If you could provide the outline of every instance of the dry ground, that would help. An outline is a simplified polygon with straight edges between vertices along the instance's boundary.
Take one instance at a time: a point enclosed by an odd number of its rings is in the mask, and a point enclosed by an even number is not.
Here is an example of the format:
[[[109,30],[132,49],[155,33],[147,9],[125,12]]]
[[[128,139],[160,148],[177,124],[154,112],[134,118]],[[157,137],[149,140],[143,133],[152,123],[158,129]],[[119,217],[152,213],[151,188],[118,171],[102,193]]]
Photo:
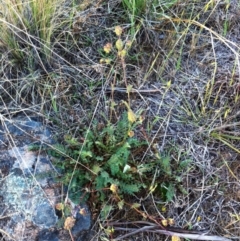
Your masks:
[[[78,138],[78,130],[86,126],[91,127],[93,118],[98,120],[119,118],[125,108],[122,104],[122,100],[129,100],[125,82],[133,87],[129,94],[132,110],[136,113],[140,111],[144,117],[143,128],[136,134],[148,142],[148,148],[141,154],[141,162],[154,155],[154,150],[171,157],[171,164],[173,171],[175,190],[172,200],[168,202],[162,200],[157,190],[152,193],[142,193],[134,197],[135,202],[141,203],[143,211],[156,218],[174,218],[176,227],[208,230],[210,234],[225,236],[233,240],[239,240],[240,202],[239,122],[240,118],[239,104],[240,74],[239,52],[240,32],[240,5],[238,1],[187,1],[178,1],[168,9],[159,2],[158,7],[150,8],[151,2],[141,17],[136,18],[134,36],[131,36],[131,22],[126,11],[122,6],[120,1],[100,1],[93,4],[87,4],[73,11],[71,24],[66,24],[58,31],[52,47],[51,58],[40,61],[41,53],[36,59],[19,64],[13,61],[14,57],[7,46],[1,45],[1,73],[1,118],[12,118],[19,113],[39,115],[45,119],[47,124],[51,124],[58,137],[68,134]],[[134,40],[123,65],[119,58],[115,58],[110,65],[99,63],[104,54],[102,48],[108,41],[114,44],[117,39],[113,29],[117,25],[123,26],[124,31],[121,38],[125,40],[133,38]],[[157,235],[146,232],[129,238],[129,240],[160,240]],[[169,181],[169,177],[157,174],[160,170],[156,169],[149,178],[154,179],[154,184]],[[28,40],[24,35],[18,42],[24,53],[38,49],[24,46]],[[142,219],[142,215],[132,214],[130,219],[128,215],[130,211],[126,208],[120,213],[127,219],[134,221]],[[97,217],[93,228],[102,238],[107,236],[98,229],[102,223]],[[179,163],[187,159],[192,160],[184,171],[178,169]],[[109,220],[119,219],[118,211],[107,216]],[[65,12],[61,16],[63,20],[68,17],[70,6],[66,5]],[[112,100],[116,104],[113,111],[111,107]],[[171,240],[166,235],[163,240]],[[29,70],[29,62],[33,63]],[[114,86],[114,92],[110,86]]]

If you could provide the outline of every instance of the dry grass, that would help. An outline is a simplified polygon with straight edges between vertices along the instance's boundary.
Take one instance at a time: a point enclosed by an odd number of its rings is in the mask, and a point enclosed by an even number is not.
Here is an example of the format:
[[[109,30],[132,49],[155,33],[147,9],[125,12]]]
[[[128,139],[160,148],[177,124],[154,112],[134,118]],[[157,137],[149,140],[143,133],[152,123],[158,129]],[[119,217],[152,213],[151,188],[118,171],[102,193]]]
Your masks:
[[[71,4],[67,1],[52,1],[50,6],[45,6],[49,12],[45,12],[35,6],[37,2],[31,1],[24,4],[18,1],[13,6],[10,0],[1,5],[0,28],[0,56],[1,60],[0,75],[0,87],[1,119],[10,119],[20,114],[28,116],[35,115],[42,117],[54,126],[58,138],[68,133],[76,138],[86,126],[91,129],[94,118],[98,120],[119,118],[124,108],[121,104],[121,100],[128,100],[125,82],[132,87],[130,98],[131,107],[135,113],[143,110],[144,121],[143,129],[137,134],[149,142],[148,150],[141,154],[143,162],[157,153],[170,155],[175,177],[179,179],[173,200],[165,203],[160,197],[159,191],[145,192],[128,201],[141,203],[141,208],[148,216],[157,219],[172,217],[178,227],[196,229],[207,229],[211,234],[229,237],[235,240],[239,239],[239,201],[240,197],[239,174],[239,92],[240,88],[239,37],[239,19],[240,7],[238,1],[231,0],[227,1],[175,1],[169,8],[160,1],[147,1],[147,6],[142,16],[131,19],[119,1],[97,1],[91,4],[85,1],[80,4]],[[134,41],[124,66],[118,58],[114,58],[110,65],[98,63],[104,54],[102,48],[108,42],[114,43],[116,39],[113,28],[118,24],[124,28],[123,39]],[[143,217],[136,213],[130,217],[126,214],[131,211],[127,207],[120,211],[110,212],[107,218],[116,222],[122,215],[133,222]],[[159,175],[159,168],[151,174],[152,184],[160,184],[164,181],[169,181],[167,177]],[[176,168],[185,159],[193,160],[184,172]],[[144,240],[157,240],[157,234],[144,234],[139,239]],[[104,222],[97,217],[93,229],[98,231]],[[98,235],[107,238],[103,231],[99,231]],[[186,190],[185,195],[180,191],[181,187]],[[28,24],[34,20],[34,25]]]

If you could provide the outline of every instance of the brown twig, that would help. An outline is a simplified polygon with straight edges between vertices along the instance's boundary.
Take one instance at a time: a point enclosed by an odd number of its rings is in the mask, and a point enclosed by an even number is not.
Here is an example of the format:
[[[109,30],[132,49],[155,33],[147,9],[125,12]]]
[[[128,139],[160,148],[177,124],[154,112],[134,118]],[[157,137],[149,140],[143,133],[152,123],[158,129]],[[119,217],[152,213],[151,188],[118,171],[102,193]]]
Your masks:
[[[132,88],[129,92],[130,93],[142,93],[140,94],[144,93],[142,94],[147,93],[145,94],[150,93],[155,93],[157,92],[162,93],[161,90],[157,89],[151,89],[145,90],[147,89],[141,90],[140,90]],[[107,87],[105,90],[105,92],[110,92],[115,91],[123,93],[127,93],[126,94],[128,93],[126,88],[115,87],[113,88]],[[96,88],[100,90],[102,88]]]
[[[109,223],[106,225],[110,226],[113,226],[114,230],[117,231],[128,231],[128,233],[113,239],[116,241],[128,237],[141,232],[149,232],[162,234],[170,236],[176,236],[188,239],[202,240],[223,241],[232,241],[229,239],[224,237],[218,236],[206,235],[205,231],[201,231],[187,230],[178,228],[170,227],[166,227],[165,231],[161,226],[160,226],[150,222],[141,221],[138,221],[134,222],[115,222]],[[125,228],[121,227],[118,227],[118,225],[122,226],[123,225],[133,226],[137,226],[137,224],[142,224],[146,226],[134,228],[129,227]]]

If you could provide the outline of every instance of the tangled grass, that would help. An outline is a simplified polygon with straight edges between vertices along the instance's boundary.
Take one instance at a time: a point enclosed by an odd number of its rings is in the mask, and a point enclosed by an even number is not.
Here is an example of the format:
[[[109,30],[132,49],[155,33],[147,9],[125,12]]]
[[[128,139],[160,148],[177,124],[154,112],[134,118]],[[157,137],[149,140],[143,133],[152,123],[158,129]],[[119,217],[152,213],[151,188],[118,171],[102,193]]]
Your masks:
[[[77,139],[86,140],[88,133],[98,125],[109,123],[115,124],[121,117],[126,108],[122,101],[127,102],[134,113],[141,113],[143,121],[141,127],[134,133],[137,137],[146,141],[147,146],[132,154],[131,160],[137,160],[137,166],[147,164],[147,160],[162,157],[168,158],[165,166],[158,165],[148,173],[148,184],[145,190],[131,197],[122,197],[127,205],[121,207],[117,206],[113,194],[105,204],[92,206],[95,219],[94,228],[100,238],[109,239],[118,233],[111,233],[106,225],[107,220],[117,221],[123,218],[135,221],[146,217],[156,221],[174,217],[176,226],[188,229],[207,229],[210,233],[234,239],[239,238],[239,150],[239,75],[239,23],[240,4],[236,0],[178,1],[143,0],[139,1],[53,1],[43,0],[35,1],[5,0],[0,3],[0,86],[1,120],[10,119],[19,114],[29,116],[34,115],[43,117],[46,123],[51,123],[60,141],[65,134]],[[118,38],[114,32],[115,26],[121,26],[123,30],[121,37],[124,43],[131,42],[131,47],[123,60],[116,52],[106,53],[103,48],[108,43],[114,44]],[[107,58],[111,59],[109,63],[99,61]],[[167,192],[172,194],[169,198],[165,198]],[[100,210],[104,210],[104,215],[100,216]],[[150,239],[158,238],[157,234]],[[77,168],[79,160],[75,160]],[[142,240],[148,239],[146,234]]]

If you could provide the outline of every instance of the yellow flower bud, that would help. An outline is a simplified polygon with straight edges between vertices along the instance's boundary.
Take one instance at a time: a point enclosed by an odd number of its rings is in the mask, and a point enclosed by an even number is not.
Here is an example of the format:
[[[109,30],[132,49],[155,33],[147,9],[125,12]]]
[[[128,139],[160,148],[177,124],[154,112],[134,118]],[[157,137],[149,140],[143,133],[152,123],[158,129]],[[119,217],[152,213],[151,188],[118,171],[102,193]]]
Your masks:
[[[128,113],[128,120],[131,124],[132,123],[136,122],[137,119],[133,111],[129,108]]]
[[[164,219],[161,221],[162,225],[166,227],[168,225],[168,221],[165,219]]]
[[[134,135],[134,131],[128,131],[128,135],[129,137],[133,137]]]
[[[103,48],[105,53],[107,53],[107,54],[111,52],[112,46],[112,44],[111,43],[107,43],[104,47],[105,48]]]
[[[117,193],[118,188],[116,184],[111,184],[110,189],[113,193]]]
[[[170,218],[168,220],[169,225],[171,225],[171,226],[175,224],[175,223],[174,219]]]
[[[120,39],[117,40],[115,45],[118,51],[121,51],[123,48],[123,41]]]
[[[132,41],[128,40],[126,43],[126,48],[130,49],[129,48],[131,47],[132,43]]]
[[[122,50],[118,52],[118,56],[124,58],[126,56],[127,52],[124,48],[123,50]]]
[[[64,204],[62,203],[57,203],[55,206],[56,209],[60,211],[64,209]]]
[[[123,32],[123,28],[119,26],[116,26],[115,28],[115,32],[118,37],[121,36],[122,32]]]
[[[108,64],[110,64],[112,60],[110,58],[106,58],[108,59],[105,59],[105,63]]]
[[[180,237],[173,235],[171,239],[173,240],[171,241],[181,241]]]
[[[65,230],[69,230],[75,225],[75,221],[77,221],[72,217],[67,217],[64,223],[64,228]]]

